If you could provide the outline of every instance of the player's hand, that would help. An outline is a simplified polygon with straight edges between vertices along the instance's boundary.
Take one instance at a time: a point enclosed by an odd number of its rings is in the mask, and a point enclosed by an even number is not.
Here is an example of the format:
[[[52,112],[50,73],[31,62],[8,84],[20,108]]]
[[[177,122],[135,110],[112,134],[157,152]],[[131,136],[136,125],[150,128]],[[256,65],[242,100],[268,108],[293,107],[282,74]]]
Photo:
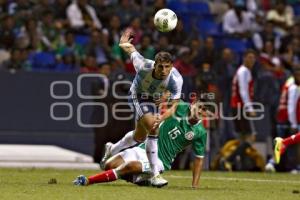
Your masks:
[[[150,131],[150,132],[154,133],[157,129],[158,128],[160,123],[161,123],[162,119],[161,120],[161,115],[157,114],[155,117],[155,120],[153,125]]]
[[[131,29],[127,28],[121,36],[120,40],[119,45],[123,50],[129,54],[130,54],[135,51],[136,51],[136,50],[133,44],[131,44],[131,43],[133,39],[133,33]]]
[[[128,28],[123,32],[122,36],[121,34],[120,42],[118,43],[122,44],[127,43],[131,43],[133,39],[133,33],[132,29]]]

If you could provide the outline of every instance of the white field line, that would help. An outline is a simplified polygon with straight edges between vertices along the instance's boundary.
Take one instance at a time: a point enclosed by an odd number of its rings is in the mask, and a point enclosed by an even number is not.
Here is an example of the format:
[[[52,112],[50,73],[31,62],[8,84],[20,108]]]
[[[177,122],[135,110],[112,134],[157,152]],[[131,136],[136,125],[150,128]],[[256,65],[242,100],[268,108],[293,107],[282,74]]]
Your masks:
[[[211,180],[228,181],[236,181],[253,182],[271,183],[284,183],[295,184],[299,184],[300,186],[300,181],[288,180],[279,180],[263,179],[259,179],[243,178],[239,178],[221,177],[208,177],[204,176],[200,178],[202,179]],[[192,179],[192,177],[190,176],[186,176],[170,175],[166,176],[166,177],[182,179]]]

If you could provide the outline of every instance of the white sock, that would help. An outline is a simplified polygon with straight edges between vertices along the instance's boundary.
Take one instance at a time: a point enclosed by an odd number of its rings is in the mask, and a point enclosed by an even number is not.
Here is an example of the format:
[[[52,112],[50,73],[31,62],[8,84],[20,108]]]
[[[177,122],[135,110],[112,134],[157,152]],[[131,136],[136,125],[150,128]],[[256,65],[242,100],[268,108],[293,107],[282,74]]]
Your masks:
[[[151,167],[153,177],[159,174],[158,163],[159,163],[158,154],[158,148],[157,144],[158,138],[157,136],[148,136],[148,138],[146,142],[146,151],[149,162]]]
[[[136,145],[138,142],[134,140],[134,131],[131,131],[129,132],[120,140],[116,143],[112,145],[111,150],[111,152],[112,156],[116,154],[122,150],[132,146]]]

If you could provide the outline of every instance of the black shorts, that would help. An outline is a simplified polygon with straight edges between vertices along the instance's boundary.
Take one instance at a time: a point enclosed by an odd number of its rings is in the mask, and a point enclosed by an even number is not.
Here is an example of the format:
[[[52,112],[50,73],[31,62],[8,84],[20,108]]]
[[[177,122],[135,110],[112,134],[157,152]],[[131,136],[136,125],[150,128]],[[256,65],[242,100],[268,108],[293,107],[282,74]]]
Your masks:
[[[237,133],[243,136],[244,135],[250,135],[254,133],[254,130],[252,130],[251,125],[250,123],[254,123],[245,118],[243,112],[241,112],[239,116],[235,119],[234,118],[235,129]],[[234,116],[236,117],[238,113],[238,109],[234,108],[232,109],[233,113],[233,117]]]

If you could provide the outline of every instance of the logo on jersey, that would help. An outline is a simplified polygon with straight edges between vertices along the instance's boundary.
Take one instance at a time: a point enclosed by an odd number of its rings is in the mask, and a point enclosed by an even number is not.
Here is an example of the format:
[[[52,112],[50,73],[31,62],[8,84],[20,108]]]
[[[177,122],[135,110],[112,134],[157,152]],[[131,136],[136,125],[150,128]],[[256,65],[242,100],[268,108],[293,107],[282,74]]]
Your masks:
[[[193,140],[194,136],[194,134],[191,130],[189,133],[188,131],[185,135],[185,138],[188,140]]]
[[[147,106],[143,106],[142,108],[145,113],[148,112],[149,112],[149,108]]]

